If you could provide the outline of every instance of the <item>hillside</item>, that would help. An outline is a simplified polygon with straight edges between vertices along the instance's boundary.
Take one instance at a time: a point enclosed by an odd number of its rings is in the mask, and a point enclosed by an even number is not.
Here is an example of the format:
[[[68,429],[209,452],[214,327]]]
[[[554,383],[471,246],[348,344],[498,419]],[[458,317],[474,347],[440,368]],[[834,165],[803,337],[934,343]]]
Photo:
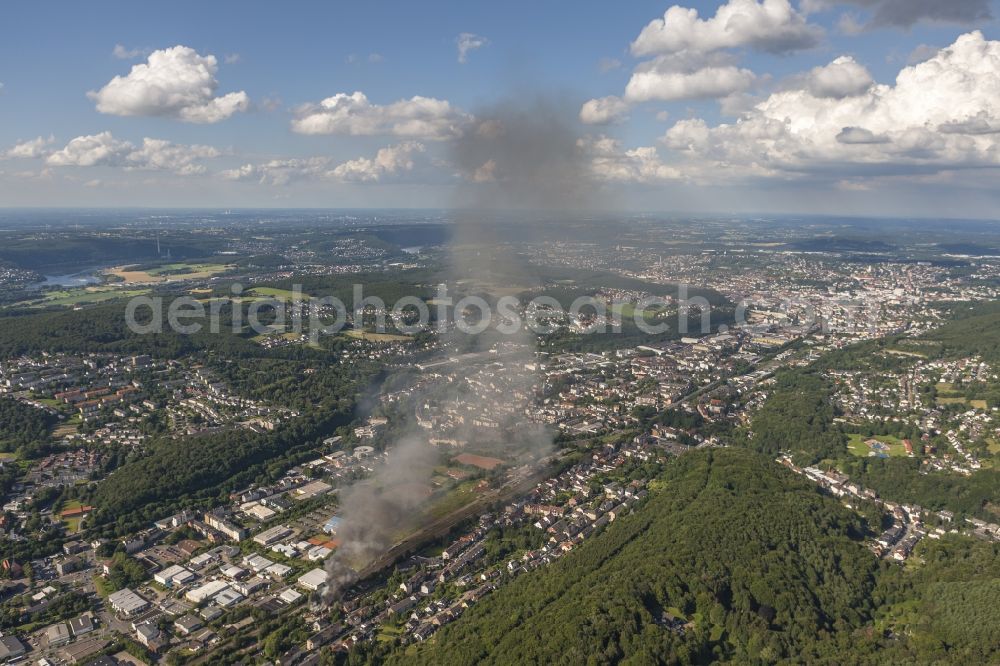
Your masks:
[[[741,663],[768,662],[790,657],[827,661],[859,639],[854,631],[868,624],[874,611],[872,595],[879,569],[876,559],[859,543],[862,521],[765,457],[747,451],[715,450],[689,453],[673,463],[646,504],[559,562],[520,578],[473,608],[427,643],[389,656],[393,663],[461,664],[487,663],[685,663],[723,660]]]

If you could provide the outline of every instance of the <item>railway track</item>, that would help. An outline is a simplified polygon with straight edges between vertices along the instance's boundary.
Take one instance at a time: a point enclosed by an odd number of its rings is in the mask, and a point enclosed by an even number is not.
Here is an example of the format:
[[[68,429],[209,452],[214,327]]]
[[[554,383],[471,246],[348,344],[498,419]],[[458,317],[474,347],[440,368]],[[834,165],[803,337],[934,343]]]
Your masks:
[[[394,545],[374,562],[361,570],[356,583],[360,583],[388,569],[401,559],[416,552],[430,541],[443,537],[464,521],[472,517],[480,515],[496,504],[503,503],[528,492],[538,483],[549,477],[551,469],[547,466],[522,479],[505,485],[499,489],[488,492],[471,503],[422,526],[418,531]]]

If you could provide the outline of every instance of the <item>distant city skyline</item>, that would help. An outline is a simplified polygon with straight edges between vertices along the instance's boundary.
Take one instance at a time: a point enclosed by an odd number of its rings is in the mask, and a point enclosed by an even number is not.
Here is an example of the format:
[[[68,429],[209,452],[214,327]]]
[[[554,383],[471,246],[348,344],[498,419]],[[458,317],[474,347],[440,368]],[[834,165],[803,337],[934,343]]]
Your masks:
[[[462,135],[497,132],[481,112],[496,105],[552,111],[576,138],[578,157],[599,195],[588,205],[620,210],[996,218],[1000,198],[1000,4],[994,0],[911,2],[904,0],[684,0],[680,2],[586,3],[582,6],[513,2],[498,4],[430,2],[372,6],[308,3],[294,6],[175,2],[167,8],[118,3],[60,5],[57,10],[26,2],[5,7],[7,33],[0,42],[0,206],[13,207],[447,208],[457,204],[456,190],[503,188],[507,174],[490,158],[472,168],[453,159],[453,144]]]

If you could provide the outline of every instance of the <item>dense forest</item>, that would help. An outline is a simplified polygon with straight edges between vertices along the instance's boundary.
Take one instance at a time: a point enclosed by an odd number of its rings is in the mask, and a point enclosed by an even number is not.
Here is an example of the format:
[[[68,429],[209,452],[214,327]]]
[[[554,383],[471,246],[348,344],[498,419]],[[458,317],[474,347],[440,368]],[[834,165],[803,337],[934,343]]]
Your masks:
[[[241,427],[193,436],[157,436],[141,454],[113,453],[108,464],[112,473],[84,498],[97,507],[90,524],[105,534],[126,532],[186,506],[202,506],[243,485],[273,479],[315,451],[323,439],[355,419],[358,397],[381,377],[374,362],[339,363],[335,351],[300,346],[268,350],[223,326],[219,333],[179,334],[171,332],[148,335],[135,334],[126,327],[123,304],[112,304],[71,312],[47,312],[8,317],[0,328],[0,354],[8,356],[38,351],[146,353],[163,358],[191,358],[211,367],[239,393],[299,412],[273,431],[253,432]],[[0,402],[0,450],[23,449],[45,439],[55,420],[45,412],[4,398]]]
[[[98,485],[92,500],[99,509],[93,520],[98,526],[113,523],[116,531],[134,530],[154,519],[183,508],[203,504],[205,500],[218,500],[220,496],[253,482],[276,479],[284,469],[297,463],[321,445],[321,440],[354,418],[353,401],[343,409],[306,415],[272,432],[253,433],[240,429],[231,429],[199,436],[176,439],[165,437],[152,443],[145,454],[126,463]]]
[[[426,644],[388,656],[391,663],[463,664],[490,663],[704,663],[715,659],[741,663],[769,663],[793,657],[800,661],[830,660],[857,640],[852,632],[867,625],[875,611],[872,593],[881,565],[859,542],[865,529],[861,519],[763,456],[738,449],[688,453],[671,463],[645,506],[612,524],[606,531],[552,566],[527,574],[496,592]]]
[[[774,386],[768,390],[768,399],[752,420],[749,447],[768,454],[790,451],[801,464],[823,463],[835,466],[881,496],[935,510],[947,509],[964,516],[976,516],[993,521],[1000,519],[1000,470],[982,469],[967,477],[922,469],[919,458],[858,458],[846,450],[847,432],[860,432],[866,436],[874,434],[896,434],[916,439],[920,432],[895,423],[873,421],[861,426],[835,422],[835,412],[832,400],[834,386],[820,374],[826,370],[863,370],[874,375],[883,370],[896,372],[914,362],[913,357],[888,354],[887,350],[906,350],[927,358],[960,359],[978,355],[991,365],[1000,365],[1000,312],[991,304],[972,307],[955,305],[952,314],[955,319],[932,331],[917,337],[897,336],[864,342],[827,353],[808,367],[786,370],[776,376]],[[1000,385],[980,383],[961,389],[964,397],[985,400],[990,407],[1000,406]]]
[[[7,452],[19,451],[28,458],[34,451],[42,449],[46,445],[51,428],[57,423],[58,418],[49,412],[26,404],[7,396],[0,396],[0,451]]]
[[[439,664],[576,663],[696,664],[714,662],[738,664],[806,663],[843,664],[997,663],[1000,652],[1000,609],[993,600],[1000,589],[1000,545],[959,537],[923,541],[916,552],[919,567],[882,563],[860,543],[865,525],[859,517],[763,456],[742,449],[692,452],[672,461],[655,484],[648,502],[554,564],[525,575],[486,598],[425,643],[393,648],[380,643],[347,656],[346,663]]]
[[[908,458],[891,458],[885,459],[852,457],[844,460],[845,471],[863,485],[875,489],[882,495],[902,502],[918,504],[930,510],[946,509],[964,515],[977,516],[994,521],[1000,519],[1000,514],[995,513],[1000,497],[1000,472],[992,469],[980,470],[967,477],[943,472],[920,473],[920,459]]]
[[[751,448],[766,454],[774,455],[782,451],[792,451],[799,461],[805,464],[812,464],[826,458],[839,457],[846,453],[846,438],[834,425],[834,408],[830,399],[832,390],[830,383],[819,375],[801,371],[784,371],[775,376],[775,384],[769,391],[768,400],[753,418]]]
[[[941,344],[940,356],[947,358],[960,358],[975,355],[981,356],[986,362],[995,365],[1000,365],[1000,312],[995,312],[993,306],[988,305],[960,310],[956,308],[955,316],[959,318],[925,335],[923,339]]]
[[[129,529],[187,506],[201,505],[249,483],[274,481],[288,468],[314,455],[322,440],[356,419],[358,400],[382,380],[382,373],[371,363],[338,364],[327,360],[312,363],[271,357],[261,350],[261,357],[248,357],[236,362],[213,359],[212,366],[240,392],[254,398],[297,409],[301,415],[285,422],[272,431],[254,432],[238,428],[184,437],[164,436],[153,440],[141,456],[128,459],[97,487],[91,501],[99,509],[94,518],[95,523],[118,532]]]
[[[126,322],[124,302],[89,307],[78,311],[64,310],[7,315],[0,320],[0,357],[9,358],[23,354],[41,352],[108,352],[128,354],[148,354],[163,358],[178,358],[203,350],[215,351],[234,358],[260,354],[260,347],[245,337],[233,334],[226,326],[222,326],[219,334],[213,334],[206,330],[189,336],[173,332],[164,324],[164,332],[147,334],[132,332]],[[136,311],[138,323],[145,324],[149,315],[148,307]],[[231,317],[229,309],[222,312],[224,323]],[[169,305],[171,299],[165,298],[164,309]]]
[[[868,661],[876,663],[953,664],[994,664],[1000,662],[1000,605],[996,605],[996,594],[1000,589],[1000,544],[958,537],[937,540],[925,539],[918,548],[919,565],[905,568],[889,567],[879,581],[882,605],[877,612],[875,628],[896,639],[883,643],[884,652],[868,656]],[[867,656],[860,647],[846,655]]]
[[[98,266],[117,261],[131,261],[157,259],[160,255],[155,231],[150,230],[144,234],[131,237],[124,235],[116,237],[100,233],[88,234],[79,232],[41,239],[29,236],[21,238],[6,236],[0,249],[0,258],[22,268],[58,270],[80,270],[81,266]],[[173,258],[180,259],[206,256],[222,244],[217,240],[181,231],[161,232],[160,242],[169,249]]]
[[[994,521],[1000,518],[994,511],[1000,504],[1000,472],[990,469],[980,470],[967,477],[944,472],[929,472],[921,469],[921,460],[917,458],[860,458],[847,452],[846,445],[845,425],[834,422],[834,410],[830,398],[832,389],[826,380],[809,370],[799,369],[780,373],[768,399],[752,420],[752,438],[737,440],[739,444],[772,456],[782,451],[789,451],[798,464],[809,465],[821,463],[840,469],[862,485],[875,491],[881,496],[935,510],[947,509],[961,515],[976,516]]]

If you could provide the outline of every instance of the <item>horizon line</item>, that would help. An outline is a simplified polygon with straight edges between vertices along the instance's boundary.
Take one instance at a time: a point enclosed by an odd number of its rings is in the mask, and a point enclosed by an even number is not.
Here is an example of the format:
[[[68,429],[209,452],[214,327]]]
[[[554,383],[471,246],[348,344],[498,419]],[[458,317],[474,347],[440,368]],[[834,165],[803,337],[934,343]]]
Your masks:
[[[600,216],[604,215],[627,214],[635,216],[648,215],[673,216],[684,216],[696,219],[711,217],[751,218],[786,217],[817,218],[855,220],[914,220],[927,221],[932,220],[974,222],[1000,222],[1000,217],[947,217],[936,215],[905,215],[895,216],[875,214],[869,215],[790,212],[693,212],[658,210],[621,209],[595,210],[573,209],[521,209],[476,207],[319,207],[315,206],[295,207],[256,206],[248,207],[213,206],[0,206],[0,213],[33,212],[118,212],[141,211],[204,212],[213,213],[271,211],[308,212],[364,211],[405,212],[411,211],[430,212],[456,212],[469,211],[512,214],[521,213],[567,214]]]

